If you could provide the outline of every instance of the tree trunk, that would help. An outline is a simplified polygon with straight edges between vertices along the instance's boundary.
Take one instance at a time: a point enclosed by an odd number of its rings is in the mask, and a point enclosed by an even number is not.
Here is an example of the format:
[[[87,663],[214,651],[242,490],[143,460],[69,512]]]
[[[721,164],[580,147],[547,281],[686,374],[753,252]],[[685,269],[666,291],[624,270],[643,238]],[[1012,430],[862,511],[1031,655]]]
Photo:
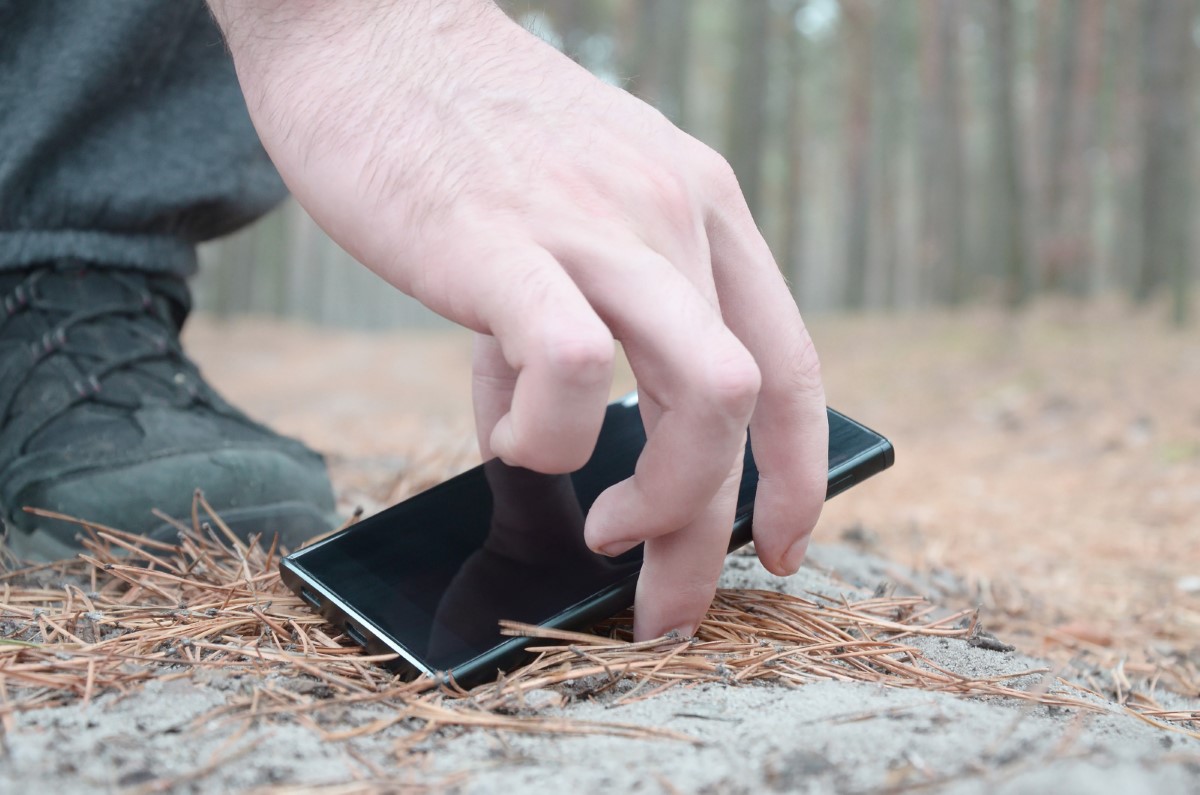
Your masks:
[[[993,271],[1003,280],[1005,302],[1013,308],[1022,304],[1029,298],[1030,280],[1022,203],[1024,195],[1022,164],[1019,159],[1017,115],[1014,91],[1015,50],[1013,0],[994,0],[985,4],[984,11],[985,37],[991,71],[989,86],[989,112],[992,137],[992,173],[994,182],[991,194],[991,225],[995,232],[992,238]]]
[[[943,79],[941,41],[935,34],[938,0],[923,0],[920,7],[920,111],[919,122],[920,168],[919,187],[921,208],[918,258],[921,274],[921,294],[928,300],[937,300],[938,278],[944,254],[938,201],[941,176],[940,126],[938,116],[939,85]]]
[[[1091,258],[1091,175],[1088,166],[1088,153],[1093,145],[1100,70],[1100,51],[1103,34],[1103,8],[1101,0],[1066,0],[1058,26],[1059,46],[1056,51],[1052,104],[1057,110],[1051,114],[1047,143],[1049,182],[1044,206],[1046,222],[1039,246],[1044,286],[1080,294],[1086,290],[1088,265]]]
[[[1117,0],[1118,23],[1121,33],[1116,51],[1114,144],[1112,154],[1112,180],[1115,187],[1115,217],[1110,240],[1115,252],[1118,284],[1131,294],[1135,293],[1141,270],[1142,252],[1141,172],[1142,93],[1141,58],[1144,17],[1140,3]]]
[[[1075,230],[1077,258],[1069,272],[1068,288],[1077,295],[1086,294],[1092,281],[1090,275],[1094,267],[1093,215],[1095,211],[1094,180],[1092,153],[1097,145],[1097,120],[1099,115],[1102,68],[1101,58],[1105,35],[1104,23],[1105,11],[1103,0],[1084,0],[1079,29],[1079,61],[1073,93],[1071,149],[1072,153],[1065,214],[1067,227]]]
[[[659,25],[662,35],[661,58],[661,93],[657,107],[678,126],[684,128],[688,127],[688,90],[689,86],[692,15],[693,7],[691,0],[659,0],[661,19]]]
[[[1049,0],[1035,4],[1034,34],[1036,43],[1034,59],[1035,87],[1035,109],[1027,129],[1031,165],[1027,198],[1032,206],[1028,217],[1032,258],[1031,263],[1031,287],[1035,292],[1044,282],[1043,244],[1051,228],[1052,203],[1050,199],[1052,179],[1055,167],[1051,150],[1052,130],[1061,111],[1061,98],[1055,94],[1058,83],[1056,71],[1059,61],[1057,57],[1059,22],[1064,13],[1061,0]]]
[[[845,246],[846,258],[844,303],[848,308],[859,309],[865,305],[870,231],[870,179],[869,146],[871,126],[871,19],[868,4],[862,0],[841,0],[849,64],[847,117],[845,125],[847,190],[845,229]]]
[[[1078,26],[1080,0],[1059,0],[1057,17],[1053,32],[1048,32],[1054,39],[1049,68],[1050,80],[1045,87],[1049,111],[1044,120],[1044,160],[1046,172],[1045,194],[1042,203],[1042,222],[1038,244],[1041,287],[1060,289],[1066,280],[1066,264],[1069,259],[1061,235],[1064,216],[1063,212],[1069,169],[1069,143],[1071,120],[1071,89],[1077,64]]]
[[[762,175],[762,159],[765,135],[766,107],[768,69],[766,42],[770,25],[770,3],[758,1],[736,6],[737,23],[736,56],[728,115],[726,156],[732,165],[751,211],[761,221]]]
[[[946,212],[947,236],[950,242],[950,254],[947,266],[949,285],[947,300],[952,306],[961,303],[970,292],[970,273],[966,243],[967,195],[965,185],[965,157],[962,124],[962,88],[960,47],[961,5],[959,0],[941,0],[940,29],[945,57],[942,105],[945,109],[945,155],[947,159]]]
[[[901,242],[899,226],[900,179],[899,168],[905,137],[905,107],[907,71],[901,48],[907,32],[906,16],[910,7],[904,3],[885,3],[879,7],[880,16],[873,32],[873,113],[871,158],[874,170],[872,180],[875,227],[871,234],[873,259],[877,266],[878,287],[875,293],[882,306],[895,307],[898,301],[897,289]]]
[[[922,6],[922,93],[921,136],[923,193],[922,210],[922,253],[931,282],[932,297],[952,305],[959,303],[967,293],[965,249],[963,166],[958,45],[959,5],[953,0],[925,0]]]
[[[1169,277],[1176,296],[1174,311],[1176,321],[1182,323],[1186,318],[1188,308],[1186,291],[1190,267],[1190,130],[1192,99],[1189,92],[1193,46],[1191,39],[1194,5],[1177,0],[1146,0],[1143,45],[1143,105],[1142,156],[1143,190],[1142,203],[1143,257],[1135,294],[1138,301],[1146,301]]]
[[[625,73],[627,90],[652,105],[656,105],[661,92],[661,83],[657,60],[659,44],[659,0],[624,0],[619,11],[618,26],[618,46],[622,55],[620,59]]]
[[[804,168],[804,95],[803,46],[794,21],[803,0],[793,0],[784,7],[779,22],[783,43],[785,62],[783,81],[785,96],[785,132],[784,151],[786,159],[783,203],[784,220],[779,265],[790,282],[794,296],[800,289],[804,273],[804,237],[805,199],[803,186]]]

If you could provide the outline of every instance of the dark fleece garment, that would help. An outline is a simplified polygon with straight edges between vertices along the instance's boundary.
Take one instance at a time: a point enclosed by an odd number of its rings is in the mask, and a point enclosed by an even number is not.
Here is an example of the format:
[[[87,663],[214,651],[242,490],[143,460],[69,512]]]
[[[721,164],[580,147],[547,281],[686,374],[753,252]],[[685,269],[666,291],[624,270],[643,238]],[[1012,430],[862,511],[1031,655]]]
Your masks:
[[[12,269],[61,258],[76,258],[98,264],[188,275],[195,271],[195,243],[228,233],[265,213],[287,193],[254,132],[222,36],[201,0],[0,0],[0,269]]]

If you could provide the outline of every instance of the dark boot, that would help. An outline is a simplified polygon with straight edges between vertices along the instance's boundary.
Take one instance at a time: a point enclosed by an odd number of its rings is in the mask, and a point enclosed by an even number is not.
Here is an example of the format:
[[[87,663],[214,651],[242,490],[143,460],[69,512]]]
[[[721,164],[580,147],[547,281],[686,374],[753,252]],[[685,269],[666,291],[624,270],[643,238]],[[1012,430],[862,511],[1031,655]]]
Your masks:
[[[231,406],[210,387],[180,347],[179,332],[191,306],[188,288],[179,277],[61,262],[0,274],[0,516],[10,551],[24,559],[55,559],[78,551],[79,527],[23,512],[25,506],[43,508],[170,542],[177,532],[150,512],[155,507],[174,517],[189,517],[194,489],[201,488],[217,512],[242,537],[262,532],[268,544],[274,533],[291,549],[335,522],[332,491],[322,458],[299,442],[279,436]]]

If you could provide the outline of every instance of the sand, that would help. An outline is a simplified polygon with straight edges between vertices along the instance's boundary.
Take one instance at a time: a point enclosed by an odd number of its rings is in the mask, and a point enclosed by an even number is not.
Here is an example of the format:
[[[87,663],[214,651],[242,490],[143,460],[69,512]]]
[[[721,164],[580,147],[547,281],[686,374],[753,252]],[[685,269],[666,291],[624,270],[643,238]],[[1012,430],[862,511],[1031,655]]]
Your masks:
[[[303,681],[213,671],[150,684],[125,696],[102,695],[86,708],[77,705],[21,713],[4,742],[0,792],[218,792],[316,787],[321,792],[363,792],[431,789],[464,792],[666,792],[860,792],[921,790],[943,792],[1191,792],[1200,787],[1200,739],[1149,725],[1114,704],[1101,714],[829,680],[802,686],[709,684],[677,688],[614,707],[627,685],[596,699],[555,698],[531,699],[532,709],[565,718],[667,728],[686,734],[694,741],[630,739],[607,736],[537,736],[487,730],[446,730],[398,758],[393,746],[417,727],[402,724],[356,741],[327,742],[320,732],[351,728],[386,714],[378,705],[332,710],[318,728],[286,719],[262,719],[243,732],[237,723],[215,721],[196,728],[190,722],[256,685],[303,688]],[[730,557],[721,586],[865,597],[880,582],[918,576],[849,546],[817,544],[801,574],[786,580],[770,576],[751,556]],[[917,639],[930,661],[980,678],[1042,667],[1044,662],[1020,654],[975,648],[958,639]],[[1169,707],[1200,709],[1200,705],[1167,692],[1152,694]],[[1044,687],[1043,675],[1021,680],[1025,687]]]

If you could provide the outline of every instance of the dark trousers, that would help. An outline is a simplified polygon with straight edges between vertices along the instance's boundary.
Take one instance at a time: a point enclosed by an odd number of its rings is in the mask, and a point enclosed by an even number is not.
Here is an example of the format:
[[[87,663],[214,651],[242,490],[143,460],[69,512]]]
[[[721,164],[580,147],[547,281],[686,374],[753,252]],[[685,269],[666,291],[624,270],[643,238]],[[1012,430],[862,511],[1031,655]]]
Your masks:
[[[250,121],[221,35],[201,0],[0,0],[0,269],[20,268],[63,258],[76,258],[97,265],[129,267],[188,275],[195,270],[195,243],[233,231],[267,211],[285,196],[285,188],[261,146]]]

